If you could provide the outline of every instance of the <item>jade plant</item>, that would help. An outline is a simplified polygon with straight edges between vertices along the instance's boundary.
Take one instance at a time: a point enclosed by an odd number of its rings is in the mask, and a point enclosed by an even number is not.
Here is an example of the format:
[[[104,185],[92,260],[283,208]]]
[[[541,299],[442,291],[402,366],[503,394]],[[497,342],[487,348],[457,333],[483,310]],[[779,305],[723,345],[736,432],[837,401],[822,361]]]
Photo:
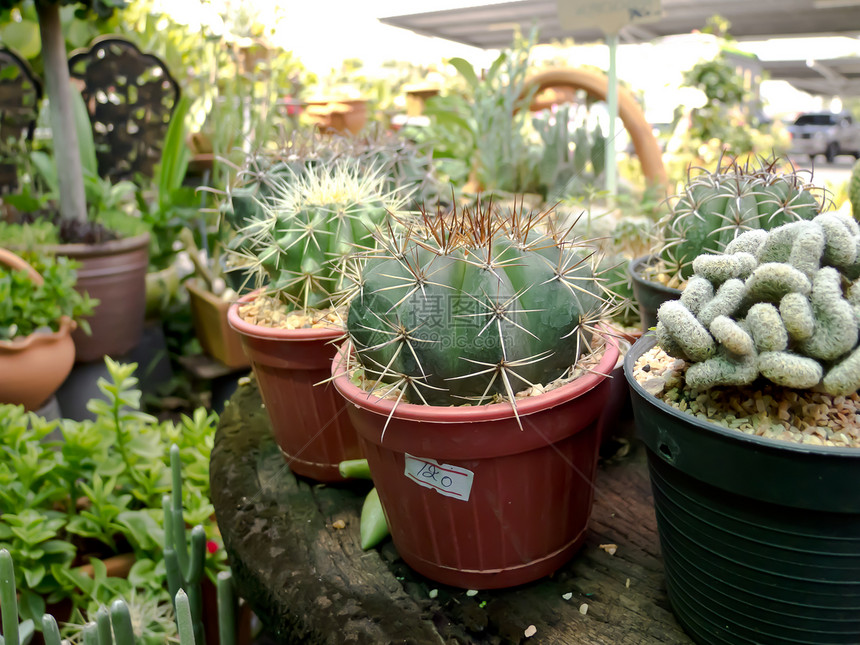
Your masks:
[[[696,175],[691,174],[682,192],[674,198],[671,211],[661,222],[664,245],[659,254],[670,286],[679,288],[693,273],[692,263],[698,255],[723,252],[728,244],[742,232],[754,229],[769,230],[793,221],[810,220],[822,210],[823,196],[795,170],[782,171],[778,159],[749,161],[743,164],[732,158],[726,157],[720,160],[714,173],[702,170]]]
[[[240,177],[241,184],[231,191],[227,218],[237,233],[230,245],[240,264],[252,271],[259,286],[291,308],[305,311],[330,307],[341,288],[343,260],[358,247],[366,247],[372,243],[374,231],[384,224],[390,212],[401,211],[404,201],[398,190],[388,190],[385,176],[377,169],[367,168],[354,158],[342,157],[331,162],[295,168],[285,161],[277,161],[269,166],[256,165],[253,171]]]
[[[605,305],[593,268],[593,249],[549,225],[548,213],[526,214],[520,209],[504,214],[495,205],[480,205],[443,213],[422,211],[422,216],[405,227],[402,233],[377,234],[379,250],[367,253],[355,267],[347,330],[358,360],[373,391],[382,397],[396,392],[397,400],[435,405],[483,404],[506,398],[515,408],[516,392],[561,378],[592,345],[592,333]]]
[[[750,385],[760,376],[782,386],[804,389],[818,386],[831,396],[848,395],[860,388],[860,348],[857,343],[860,307],[860,227],[850,216],[834,212],[821,214],[811,220],[788,223],[769,231],[755,230],[744,232],[726,246],[724,254],[702,254],[693,261],[693,273],[680,299],[664,303],[658,311],[657,342],[669,355],[692,362],[686,373],[686,383],[696,390],[719,385]]]

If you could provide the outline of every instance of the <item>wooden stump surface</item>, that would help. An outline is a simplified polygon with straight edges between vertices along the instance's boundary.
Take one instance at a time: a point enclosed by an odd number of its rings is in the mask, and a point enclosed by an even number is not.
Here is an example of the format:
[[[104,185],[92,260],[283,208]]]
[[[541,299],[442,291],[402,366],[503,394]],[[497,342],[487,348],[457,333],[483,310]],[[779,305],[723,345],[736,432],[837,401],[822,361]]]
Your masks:
[[[238,589],[277,641],[290,644],[477,643],[505,643],[600,645],[691,644],[670,612],[643,447],[635,443],[627,455],[602,461],[598,469],[593,510],[584,548],[553,576],[517,588],[468,594],[465,590],[440,585],[413,572],[399,557],[390,539],[377,550],[363,552],[359,545],[359,513],[370,482],[322,485],[292,475],[272,439],[269,422],[254,381],[239,388],[222,415],[212,454],[210,471],[212,499]],[[345,523],[343,530],[332,527],[338,519]]]

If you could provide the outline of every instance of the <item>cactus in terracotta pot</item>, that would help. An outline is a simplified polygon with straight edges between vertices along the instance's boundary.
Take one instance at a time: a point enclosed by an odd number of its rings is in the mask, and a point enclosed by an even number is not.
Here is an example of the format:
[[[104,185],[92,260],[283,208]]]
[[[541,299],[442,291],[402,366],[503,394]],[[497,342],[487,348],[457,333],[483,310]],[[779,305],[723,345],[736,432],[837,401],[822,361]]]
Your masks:
[[[387,191],[385,177],[377,171],[365,169],[354,159],[342,158],[333,162],[311,166],[300,172],[281,162],[264,171],[259,182],[252,182],[231,193],[232,217],[240,226],[232,243],[233,250],[256,275],[257,283],[284,303],[302,310],[329,307],[341,288],[342,262],[353,250],[371,245],[373,232],[385,222],[389,212],[399,212],[404,202],[398,191]]]
[[[750,230],[728,244],[723,255],[700,255],[693,263],[693,272],[680,299],[664,303],[658,311],[657,340],[667,354],[693,362],[686,372],[686,383],[694,388],[701,389],[717,385],[748,385],[761,376],[781,386],[804,389],[819,386],[829,395],[847,395],[860,388],[860,348],[858,344],[858,323],[860,319],[860,227],[850,216],[826,212],[809,221],[792,222],[768,231]]]
[[[679,286],[693,274],[693,260],[701,254],[721,253],[732,240],[747,230],[770,230],[792,221],[812,219],[821,211],[823,197],[795,170],[781,171],[778,160],[739,163],[735,158],[720,159],[715,172],[702,171],[690,177],[682,192],[675,196],[671,211],[661,222],[664,245],[660,252],[666,273],[672,282],[669,286]]]
[[[591,345],[593,324],[601,317],[605,303],[592,267],[592,249],[546,226],[546,214],[528,215],[515,211],[503,217],[494,206],[480,205],[446,213],[427,214],[394,237],[378,235],[380,251],[366,254],[355,273],[355,289],[346,326],[361,366],[380,392],[395,388],[406,401],[436,405],[484,404],[504,395],[513,402],[516,391],[551,381],[563,375]]]

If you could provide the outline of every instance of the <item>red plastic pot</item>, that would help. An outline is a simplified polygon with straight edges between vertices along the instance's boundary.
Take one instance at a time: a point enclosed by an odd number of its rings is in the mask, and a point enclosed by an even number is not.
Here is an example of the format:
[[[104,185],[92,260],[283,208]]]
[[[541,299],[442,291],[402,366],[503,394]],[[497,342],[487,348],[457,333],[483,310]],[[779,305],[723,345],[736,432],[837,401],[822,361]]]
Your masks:
[[[441,583],[472,589],[500,588],[523,584],[552,573],[572,556],[583,542],[592,505],[594,477],[599,445],[599,419],[610,390],[607,375],[617,362],[619,348],[611,341],[595,370],[556,390],[517,402],[521,430],[509,403],[467,407],[440,407],[400,403],[380,399],[353,385],[346,374],[343,347],[332,365],[335,387],[350,403],[349,414],[360,437],[399,555],[416,571]]]
[[[249,295],[232,304],[228,311],[228,324],[240,334],[243,347],[255,374],[264,404],[270,420],[274,437],[291,470],[296,474],[326,482],[343,480],[338,470],[339,461],[363,457],[356,433],[345,410],[347,406],[337,394],[330,382],[322,383],[330,377],[331,364],[336,352],[335,341],[343,336],[343,331],[335,329],[274,329],[245,322],[238,314],[239,305],[253,300],[255,296]]]

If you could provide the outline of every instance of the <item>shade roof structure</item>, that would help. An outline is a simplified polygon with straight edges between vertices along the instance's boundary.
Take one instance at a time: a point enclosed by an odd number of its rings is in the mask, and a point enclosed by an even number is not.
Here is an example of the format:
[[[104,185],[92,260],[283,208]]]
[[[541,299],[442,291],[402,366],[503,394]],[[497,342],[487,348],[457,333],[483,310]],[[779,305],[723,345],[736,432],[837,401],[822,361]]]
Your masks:
[[[654,22],[623,27],[618,37],[621,43],[648,42],[661,37],[688,33],[703,28],[710,17],[717,13],[731,22],[730,33],[737,40],[755,40],[779,37],[830,36],[860,36],[860,0],[662,0],[663,17]],[[604,35],[599,29],[588,27],[565,29],[559,24],[557,0],[518,0],[516,1],[380,18],[382,23],[410,30],[423,35],[437,37],[485,49],[498,49],[510,46],[516,28],[526,32],[535,24],[538,29],[540,42],[550,42],[570,38],[579,44],[604,40]]]
[[[860,58],[854,57],[846,58],[760,61],[761,69],[767,72],[771,79],[785,80],[796,88],[812,94],[851,96],[860,96]]]

